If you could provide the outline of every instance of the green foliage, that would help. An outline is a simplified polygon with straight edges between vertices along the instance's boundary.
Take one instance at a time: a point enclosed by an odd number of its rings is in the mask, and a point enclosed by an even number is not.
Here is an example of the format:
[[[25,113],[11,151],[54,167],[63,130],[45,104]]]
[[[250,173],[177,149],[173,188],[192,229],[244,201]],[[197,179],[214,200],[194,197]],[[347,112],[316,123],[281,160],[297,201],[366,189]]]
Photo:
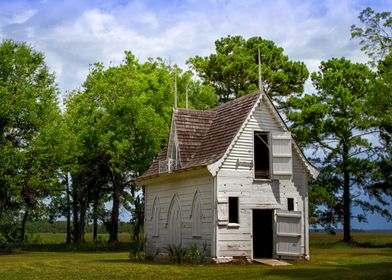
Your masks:
[[[26,232],[31,234],[38,233],[66,233],[66,221],[60,221],[38,220],[29,220],[26,226]],[[119,230],[118,228],[119,233],[132,233],[133,229],[132,225],[128,222],[122,222],[122,220],[119,224]],[[98,225],[98,234],[102,234],[107,232],[104,224],[100,223]],[[85,228],[86,233],[90,233],[93,231],[91,222]]]
[[[146,254],[146,244],[147,240],[145,239],[138,239],[138,240],[133,242],[133,246],[129,255],[129,259],[131,260],[142,261],[146,260],[147,255]]]
[[[366,194],[373,197],[373,192],[368,187],[371,183],[371,173],[375,165],[375,153],[376,149],[365,136],[374,133],[374,128],[368,120],[366,113],[366,104],[370,86],[370,82],[374,79],[374,74],[363,64],[354,64],[342,57],[341,59],[332,59],[321,63],[320,70],[312,74],[312,82],[317,91],[316,95],[306,95],[302,98],[290,98],[290,104],[294,109],[288,114],[288,118],[293,122],[292,129],[296,138],[304,146],[314,149],[314,155],[313,160],[322,168],[320,174],[312,189],[311,196],[313,203],[324,206],[314,213],[316,222],[328,228],[335,226],[341,222],[345,227],[345,238],[349,239],[349,231],[352,205],[361,207],[365,211],[377,212],[386,217],[391,217],[387,209],[375,204],[371,204],[357,194]],[[360,214],[356,218],[360,221],[366,221],[366,216]],[[381,196],[377,196],[376,200],[382,204]]]
[[[180,245],[169,244],[168,246],[164,248],[168,254],[169,260],[170,262],[178,264],[182,264],[186,262],[187,256],[187,252],[188,252],[187,248],[182,247],[181,243]]]
[[[246,40],[240,36],[229,36],[215,41],[216,54],[212,54],[208,57],[201,57],[197,56],[188,60],[188,62],[201,78],[205,84],[213,86],[221,103],[248,93],[258,90],[258,49],[260,49],[263,87],[272,99],[282,106],[285,97],[295,95],[302,94],[304,87],[304,83],[308,77],[308,70],[303,62],[294,62],[289,60],[287,56],[283,54],[283,49],[277,46],[271,41],[265,40],[259,37],[253,37]]]
[[[64,139],[61,131],[62,121],[56,98],[58,91],[55,84],[54,75],[50,73],[45,63],[44,55],[25,44],[7,40],[3,40],[0,45],[0,183],[0,220],[7,219],[7,214],[16,215],[22,208],[26,214],[36,211],[41,207],[43,198],[57,191],[57,180],[56,172],[62,162],[62,147]]]
[[[392,56],[391,52],[392,46],[392,18],[390,12],[385,12],[377,13],[370,8],[366,8],[361,13],[359,17],[362,27],[353,25],[351,28],[352,38],[359,38],[362,49],[371,59],[371,66],[377,66],[376,78],[371,85],[369,93],[367,97],[365,109],[367,119],[371,125],[379,128],[378,136],[381,146],[377,152],[377,160],[373,168],[371,176],[372,180],[367,188],[370,194],[377,199],[380,203],[384,207],[389,205],[387,198],[392,196],[392,111]],[[386,211],[380,207],[375,207],[364,202],[366,206],[374,211],[381,212],[383,216],[391,218],[389,211]]]
[[[126,51],[123,63],[117,66],[106,68],[100,63],[93,65],[81,91],[71,93],[66,102],[67,109],[65,118],[71,138],[69,165],[68,169],[73,175],[73,201],[80,201],[78,208],[81,216],[86,210],[86,205],[92,201],[94,205],[101,205],[105,201],[112,199],[113,204],[110,221],[106,221],[111,235],[110,242],[116,242],[116,235],[118,231],[118,221],[120,204],[132,213],[134,237],[139,238],[144,218],[144,206],[143,197],[138,195],[139,187],[135,182],[136,177],[145,172],[165,143],[167,137],[173,105],[173,88],[175,75],[177,80],[179,106],[185,107],[185,92],[188,87],[189,103],[190,108],[208,108],[216,104],[214,92],[211,88],[191,79],[191,72],[182,73],[180,68],[167,66],[160,58],[155,60],[151,59],[144,63],[139,63],[131,53]],[[95,210],[93,217],[98,218]]]
[[[205,244],[204,242],[203,248],[199,249],[196,245],[192,245],[188,248],[184,248],[181,244],[179,245],[175,245],[171,244],[164,248],[168,254],[169,260],[170,262],[178,264],[190,263],[191,264],[200,264],[205,262],[205,256],[207,248],[206,242]]]
[[[205,262],[206,245],[206,243],[204,243],[204,245],[202,249],[200,249],[195,245],[193,245],[188,248],[187,257],[187,261],[192,264],[200,264]]]
[[[20,223],[18,220],[17,212],[12,212],[8,211],[4,213],[2,213],[0,221],[0,244],[4,245],[8,243],[12,242],[16,240],[20,237],[20,234],[19,229]]]
[[[379,13],[368,7],[361,12],[359,16],[359,19],[362,25],[362,26],[351,25],[351,32],[352,38],[359,38],[360,40],[361,50],[365,52],[372,60],[372,64],[376,65],[378,61],[384,59],[389,52],[392,47],[392,21],[391,12],[383,12]]]

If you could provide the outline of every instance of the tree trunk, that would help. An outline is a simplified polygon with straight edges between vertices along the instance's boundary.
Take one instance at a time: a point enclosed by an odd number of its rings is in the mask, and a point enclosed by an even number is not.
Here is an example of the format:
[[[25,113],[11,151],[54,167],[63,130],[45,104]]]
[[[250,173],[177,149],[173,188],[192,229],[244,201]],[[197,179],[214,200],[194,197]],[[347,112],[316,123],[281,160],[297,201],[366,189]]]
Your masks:
[[[75,175],[72,178],[73,185],[72,192],[72,208],[73,216],[73,243],[74,245],[79,244],[79,213],[78,194],[78,183]]]
[[[348,163],[348,147],[344,143],[343,148],[343,156],[342,154],[343,162],[343,229],[344,233],[343,240],[345,242],[350,242],[351,240],[351,233],[350,235],[351,227],[351,208],[350,185],[350,176],[348,168],[347,169]]]
[[[95,195],[93,203],[93,242],[96,243],[97,241],[97,219],[98,201],[98,197]]]
[[[70,193],[70,189],[68,177],[68,173],[67,172],[66,179],[66,220],[67,224],[66,233],[66,244],[70,244],[71,242],[71,212]]]
[[[20,241],[25,241],[25,226],[27,221],[28,215],[28,211],[26,208],[22,221],[21,228],[21,232]]]
[[[79,229],[79,244],[84,243],[85,241],[84,237],[86,220],[86,215],[88,204],[88,190],[87,187],[83,195],[81,196],[80,201],[80,210]]]
[[[118,225],[119,213],[120,201],[121,187],[120,187],[118,182],[116,181],[114,182],[113,183],[113,195],[112,200],[113,198],[113,203],[111,217],[110,232],[109,243],[113,243],[118,242]]]

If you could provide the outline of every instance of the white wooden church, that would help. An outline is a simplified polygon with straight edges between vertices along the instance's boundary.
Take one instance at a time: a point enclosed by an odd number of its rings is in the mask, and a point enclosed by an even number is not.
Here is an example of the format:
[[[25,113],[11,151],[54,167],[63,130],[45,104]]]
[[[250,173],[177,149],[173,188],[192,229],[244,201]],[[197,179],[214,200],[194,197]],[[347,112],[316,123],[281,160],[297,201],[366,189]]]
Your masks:
[[[147,249],[151,254],[158,249],[161,253],[170,244],[186,247],[195,245],[200,248],[206,244],[210,256],[222,260],[237,256],[244,256],[250,259],[257,258],[309,258],[308,211],[308,178],[317,176],[318,172],[307,160],[293,139],[285,124],[269,98],[263,93],[252,93],[209,110],[196,110],[174,109],[172,119],[168,144],[145,174],[138,178],[138,183],[145,186],[145,235],[147,239]]]

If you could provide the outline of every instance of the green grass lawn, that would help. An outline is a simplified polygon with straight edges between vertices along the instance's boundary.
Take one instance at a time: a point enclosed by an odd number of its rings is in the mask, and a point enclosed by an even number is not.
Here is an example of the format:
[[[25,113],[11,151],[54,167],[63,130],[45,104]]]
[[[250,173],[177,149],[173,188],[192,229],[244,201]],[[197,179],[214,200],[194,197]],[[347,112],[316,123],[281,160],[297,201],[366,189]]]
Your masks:
[[[341,279],[392,279],[392,248],[368,248],[354,247],[337,243],[335,238],[321,233],[311,234],[311,260],[307,262],[293,262],[293,266],[285,267],[269,267],[261,265],[178,265],[155,263],[141,263],[128,261],[128,252],[91,252],[87,253],[77,252],[21,252],[5,255],[0,255],[0,275],[1,279],[128,279]],[[392,242],[392,234],[372,233],[358,233],[356,239],[364,243],[376,240],[378,245],[388,244]],[[319,244],[323,244],[323,248],[320,248]]]
[[[65,243],[66,239],[66,235],[63,233],[38,233],[34,234],[29,234],[28,237],[29,243],[42,244],[58,244]],[[118,237],[120,242],[130,242],[131,240],[131,234],[129,233],[119,233]],[[98,234],[98,238],[103,242],[107,242],[109,238],[109,234]],[[86,242],[92,242],[93,238],[92,233],[87,233],[86,232],[85,237]]]

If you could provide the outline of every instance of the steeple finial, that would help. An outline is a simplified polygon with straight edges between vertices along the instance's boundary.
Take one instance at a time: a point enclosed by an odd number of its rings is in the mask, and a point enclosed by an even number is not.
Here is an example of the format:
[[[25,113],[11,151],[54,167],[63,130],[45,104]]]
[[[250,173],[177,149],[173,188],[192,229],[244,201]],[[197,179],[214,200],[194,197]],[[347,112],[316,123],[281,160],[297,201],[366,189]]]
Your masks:
[[[258,85],[260,93],[262,90],[262,83],[261,68],[261,63],[260,52],[260,48],[258,48]]]
[[[175,70],[174,77],[174,107],[176,110],[177,106],[177,73]]]
[[[186,83],[186,110],[188,110],[188,80]]]

